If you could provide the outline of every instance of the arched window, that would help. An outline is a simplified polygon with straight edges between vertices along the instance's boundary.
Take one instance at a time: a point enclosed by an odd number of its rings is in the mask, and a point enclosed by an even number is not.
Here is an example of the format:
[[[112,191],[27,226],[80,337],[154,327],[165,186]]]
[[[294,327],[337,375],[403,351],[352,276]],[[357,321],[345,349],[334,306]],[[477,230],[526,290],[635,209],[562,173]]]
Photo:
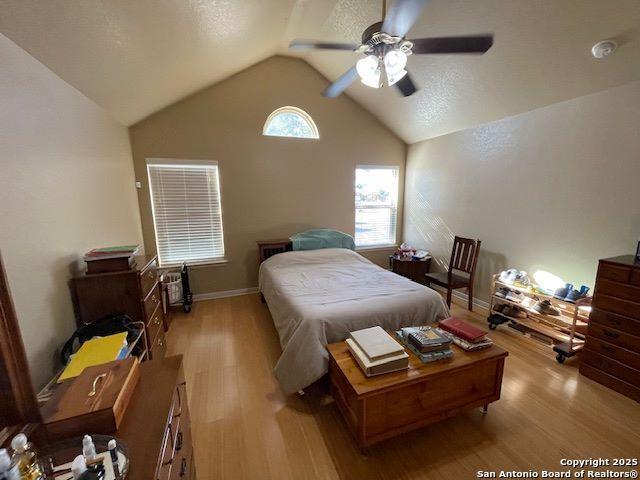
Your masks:
[[[270,114],[265,123],[263,129],[263,135],[271,136],[318,139],[319,135],[318,130],[311,116],[304,111],[296,107],[290,106],[286,106],[277,109]]]

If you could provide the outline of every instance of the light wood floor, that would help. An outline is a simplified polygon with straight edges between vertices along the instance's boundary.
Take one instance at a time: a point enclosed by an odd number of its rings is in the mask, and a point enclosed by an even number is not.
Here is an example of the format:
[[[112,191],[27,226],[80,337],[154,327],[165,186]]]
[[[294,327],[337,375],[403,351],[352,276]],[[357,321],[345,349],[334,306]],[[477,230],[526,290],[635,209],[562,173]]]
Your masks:
[[[491,334],[495,342],[510,352],[505,368],[501,400],[491,405],[487,416],[476,410],[372,447],[366,456],[359,452],[331,398],[324,393],[326,385],[317,385],[303,398],[282,396],[272,372],[280,352],[278,338],[266,306],[259,302],[256,294],[196,303],[190,315],[176,314],[168,336],[168,354],[183,354],[193,426],[197,472],[200,480],[217,479],[473,479],[478,470],[496,470],[561,469],[558,462],[563,458],[620,458],[638,456],[640,449],[640,405],[579,375],[575,358],[558,365],[548,348],[537,344],[504,327]],[[454,306],[453,314],[485,325],[484,316]]]

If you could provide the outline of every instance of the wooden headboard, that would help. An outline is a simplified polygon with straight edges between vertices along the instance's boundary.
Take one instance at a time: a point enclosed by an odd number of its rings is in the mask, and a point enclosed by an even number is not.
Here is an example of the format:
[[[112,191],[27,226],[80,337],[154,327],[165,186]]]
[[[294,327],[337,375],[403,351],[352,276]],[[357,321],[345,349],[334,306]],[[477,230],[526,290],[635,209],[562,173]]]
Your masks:
[[[290,239],[279,239],[275,240],[271,240],[257,241],[258,246],[259,250],[259,258],[261,263],[272,256],[281,253],[292,250],[292,243]]]

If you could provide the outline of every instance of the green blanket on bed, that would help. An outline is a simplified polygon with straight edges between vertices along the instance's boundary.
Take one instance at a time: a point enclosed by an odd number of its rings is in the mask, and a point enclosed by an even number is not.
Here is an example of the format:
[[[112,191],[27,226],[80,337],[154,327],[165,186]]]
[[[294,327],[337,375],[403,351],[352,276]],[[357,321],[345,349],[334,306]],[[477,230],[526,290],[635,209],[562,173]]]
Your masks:
[[[312,250],[328,248],[342,248],[355,250],[355,242],[352,236],[345,233],[329,229],[315,229],[296,234],[290,237],[293,251],[300,250]]]

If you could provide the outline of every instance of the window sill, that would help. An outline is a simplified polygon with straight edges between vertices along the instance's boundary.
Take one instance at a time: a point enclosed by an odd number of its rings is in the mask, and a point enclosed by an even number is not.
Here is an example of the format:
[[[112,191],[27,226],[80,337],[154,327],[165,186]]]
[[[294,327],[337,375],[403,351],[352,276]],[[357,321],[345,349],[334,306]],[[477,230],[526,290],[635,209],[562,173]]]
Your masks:
[[[369,251],[384,250],[397,249],[399,245],[393,244],[389,244],[387,245],[376,245],[370,246],[356,247],[356,252],[363,251]]]
[[[187,261],[187,267],[190,268],[211,267],[214,266],[223,266],[229,263],[229,259],[223,258],[225,259],[211,260],[200,262],[191,262]],[[167,270],[179,268],[182,266],[182,261],[181,263],[160,265],[159,268],[161,270]]]

